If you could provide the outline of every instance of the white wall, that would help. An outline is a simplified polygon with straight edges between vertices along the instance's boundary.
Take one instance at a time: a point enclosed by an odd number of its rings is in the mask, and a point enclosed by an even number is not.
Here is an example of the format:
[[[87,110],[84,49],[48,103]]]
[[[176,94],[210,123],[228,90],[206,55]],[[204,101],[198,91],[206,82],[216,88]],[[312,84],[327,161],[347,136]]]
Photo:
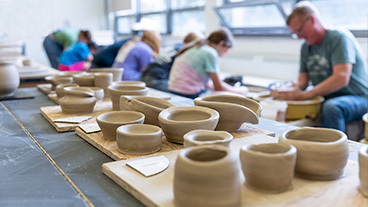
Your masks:
[[[106,4],[105,0],[0,0],[0,41],[9,41],[20,40],[24,42],[26,47],[26,56],[40,63],[50,65],[42,46],[42,41],[46,35],[57,29],[69,26],[76,28],[94,30],[99,30],[106,29],[106,14],[105,10]]]

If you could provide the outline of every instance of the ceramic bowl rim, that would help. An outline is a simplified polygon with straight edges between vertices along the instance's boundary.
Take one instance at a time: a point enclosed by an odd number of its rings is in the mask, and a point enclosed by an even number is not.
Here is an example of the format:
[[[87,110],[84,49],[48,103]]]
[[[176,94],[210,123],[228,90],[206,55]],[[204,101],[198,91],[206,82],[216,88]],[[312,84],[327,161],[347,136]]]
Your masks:
[[[276,155],[285,156],[289,156],[295,154],[296,156],[297,151],[296,147],[291,144],[287,143],[281,143],[277,142],[279,143],[268,143],[250,144],[246,144],[241,147],[240,152],[247,151],[248,153],[255,154],[258,156],[267,157],[273,157]],[[280,152],[272,153],[264,152],[256,150],[253,150],[252,147],[257,146],[265,146],[267,145],[271,146],[276,145],[280,145],[287,146],[288,148],[288,150],[284,152]]]
[[[317,144],[321,146],[326,146],[343,143],[343,142],[347,141],[347,135],[344,133],[338,130],[329,128],[313,127],[300,127],[302,128],[288,130],[281,134],[279,138],[280,139],[288,140],[292,142],[310,144]],[[340,138],[336,139],[335,141],[327,142],[308,141],[304,140],[294,139],[287,138],[286,135],[293,131],[304,130],[307,129],[308,129],[316,131],[328,131],[337,134],[341,135]]]
[[[139,121],[143,119],[144,122],[145,116],[143,113],[135,111],[110,111],[101,114],[97,116],[96,120],[104,124],[113,124],[128,123],[135,122]],[[110,115],[112,114],[116,114],[114,115],[121,114],[132,114],[139,115],[140,118],[128,121],[122,122],[116,122],[108,121],[105,119],[103,119],[101,118]]]
[[[200,144],[207,144],[224,143],[229,142],[233,140],[233,137],[229,132],[225,131],[217,131],[201,129],[196,129],[191,131],[190,131],[183,135],[184,142],[185,140],[189,141],[193,143]],[[227,136],[222,139],[207,141],[199,141],[194,139],[195,137],[205,133],[216,134],[221,134],[225,136]]]
[[[158,117],[161,122],[174,124],[178,124],[183,123],[181,124],[196,123],[204,123],[210,121],[210,120],[219,119],[220,115],[218,114],[220,113],[215,110],[207,107],[197,106],[173,106],[175,107],[170,107],[161,111]],[[206,119],[197,120],[183,121],[177,121],[169,119],[168,118],[169,114],[170,114],[174,111],[180,111],[189,110],[191,109],[194,111],[200,111],[206,113],[210,115],[210,117]]]
[[[132,136],[155,136],[158,134],[162,135],[162,130],[160,127],[150,124],[128,124],[120,126],[117,129],[117,133],[124,135]],[[145,128],[153,129],[153,131],[149,133],[135,133],[127,132],[126,129],[132,128],[136,128],[134,127]]]
[[[220,162],[222,162],[227,159],[231,156],[231,152],[230,148],[220,145],[202,145],[198,146],[193,146],[186,148],[183,149],[179,151],[180,156],[182,157],[185,162],[190,162],[195,165],[200,166],[204,166],[215,165]],[[210,161],[199,161],[188,158],[188,156],[187,156],[190,152],[199,150],[203,150],[204,149],[210,149],[220,151],[222,151],[226,153],[227,154],[219,159],[218,159]]]

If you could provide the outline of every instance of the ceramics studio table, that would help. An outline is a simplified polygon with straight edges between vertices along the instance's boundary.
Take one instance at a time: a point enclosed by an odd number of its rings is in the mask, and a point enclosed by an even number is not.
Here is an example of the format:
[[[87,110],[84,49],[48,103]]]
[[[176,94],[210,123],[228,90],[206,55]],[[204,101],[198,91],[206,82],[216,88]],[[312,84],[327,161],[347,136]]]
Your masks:
[[[100,207],[121,206],[145,206],[108,177],[102,173],[102,164],[113,161],[111,158],[72,132],[58,133],[46,119],[40,114],[40,107],[57,105],[46,96],[35,88],[24,88],[16,90],[16,94],[22,96],[35,96],[31,99],[0,101],[0,161],[0,206],[45,206],[50,207],[63,206],[96,206]],[[283,132],[297,127],[261,118],[259,122],[255,127],[275,132],[277,137]],[[177,105],[193,105],[193,100],[171,95],[171,102]],[[349,159],[357,160],[357,151],[363,144],[353,142],[355,152],[350,154]]]

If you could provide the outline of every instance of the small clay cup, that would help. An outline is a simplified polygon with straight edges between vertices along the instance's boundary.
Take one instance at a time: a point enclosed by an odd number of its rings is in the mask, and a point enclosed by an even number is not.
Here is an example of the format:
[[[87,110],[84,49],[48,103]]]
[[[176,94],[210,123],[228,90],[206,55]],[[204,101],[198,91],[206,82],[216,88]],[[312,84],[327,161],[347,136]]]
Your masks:
[[[73,82],[79,85],[80,86],[93,87],[94,85],[94,74],[88,73],[83,73],[79,74],[73,75]]]
[[[162,129],[168,141],[174,143],[183,144],[183,136],[188,132],[197,129],[201,129],[214,130],[217,125],[219,118],[219,113],[212,109],[204,107],[196,106],[178,106],[174,107],[171,107],[164,110],[159,114],[159,122]]]
[[[158,116],[161,111],[170,107],[173,107],[174,105],[167,101],[163,99],[154,97],[138,96],[120,96],[120,110],[129,110],[138,111],[145,114],[145,124],[150,124],[158,126],[160,126],[159,123]]]
[[[183,136],[184,138],[184,148],[191,147],[191,146],[212,145],[221,145],[226,147],[230,147],[230,143],[233,139],[233,136],[229,133],[225,131],[217,131],[207,130],[197,129],[199,130],[194,130],[187,133]]]
[[[219,122],[215,130],[231,131],[236,131],[240,129],[243,123],[247,122],[254,124],[258,124],[259,120],[258,119],[260,113],[263,107],[257,102],[248,98],[236,95],[230,95],[224,94],[222,95],[214,95],[202,97],[195,98],[193,103],[197,106],[201,106],[211,108],[219,112],[220,116]]]
[[[113,85],[128,86],[137,86],[146,87],[146,83],[141,81],[115,81],[111,84]]]
[[[237,156],[231,153],[230,149],[224,146],[214,145],[204,145],[202,146],[198,146],[186,148],[180,151],[174,167],[174,176],[173,187],[175,204],[179,207],[236,207],[241,205],[241,187],[239,163]]]
[[[291,189],[292,184],[292,180],[294,176],[294,171],[296,160],[296,153],[297,151],[295,147],[289,144],[283,143],[268,143],[266,144],[251,144],[242,146],[240,152],[240,158],[242,167],[242,171],[245,178],[245,186],[252,190],[264,193],[280,193]]]
[[[359,151],[359,157],[358,155],[359,163],[359,172],[360,186],[358,187],[359,191],[363,196],[368,197],[368,145],[364,145],[366,146],[361,147]]]
[[[64,95],[64,88],[67,87],[80,87],[76,84],[72,83],[67,83],[69,84],[60,84],[56,86],[55,90],[57,97],[58,98],[62,98]]]
[[[104,138],[108,140],[116,140],[116,132],[118,127],[123,125],[132,124],[142,124],[144,121],[144,114],[140,113],[141,112],[129,111],[114,111],[112,112],[107,112],[99,115],[96,119],[98,124],[101,129]]]
[[[63,113],[68,114],[85,114],[92,113],[97,100],[94,96],[94,93],[92,89],[84,87],[65,87],[64,90],[64,97],[60,98],[59,103]]]
[[[110,85],[108,88],[108,89],[112,102],[114,112],[120,110],[120,96],[124,95],[125,96],[145,96],[148,92],[148,88],[139,86],[134,86]]]
[[[112,84],[113,76],[113,74],[111,73],[95,73],[94,76],[94,83],[95,87],[98,87],[103,89],[104,91],[104,97],[109,97],[108,88],[108,86]]]
[[[338,130],[325,128],[309,127],[304,127],[299,129],[295,129],[287,131],[280,135],[279,140],[280,143],[287,143],[297,147],[297,158],[295,170],[296,176],[313,180],[334,180],[339,178],[343,175],[345,166],[347,162],[349,151],[348,143],[346,134]]]
[[[117,128],[116,140],[117,142],[119,152],[125,154],[140,155],[144,154],[148,154],[156,152],[160,150],[162,138],[162,132],[161,128],[153,125],[145,124],[127,124],[129,125],[124,125]]]

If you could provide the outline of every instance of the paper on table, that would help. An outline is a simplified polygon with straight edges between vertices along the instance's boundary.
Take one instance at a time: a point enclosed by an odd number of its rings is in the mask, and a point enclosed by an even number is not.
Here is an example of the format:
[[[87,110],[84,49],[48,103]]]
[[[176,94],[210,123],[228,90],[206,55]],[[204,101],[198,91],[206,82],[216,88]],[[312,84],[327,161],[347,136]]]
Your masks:
[[[98,124],[96,123],[91,123],[87,124],[82,124],[78,126],[86,133],[91,133],[101,131],[101,130]]]
[[[70,117],[60,118],[52,121],[56,122],[60,122],[73,123],[80,123],[93,117],[91,116],[77,116],[73,117]]]
[[[147,177],[150,176],[157,174],[165,170],[169,165],[169,160],[164,156],[163,155],[159,156],[141,159],[133,161],[126,162],[126,166],[127,165],[136,170],[142,174]]]

